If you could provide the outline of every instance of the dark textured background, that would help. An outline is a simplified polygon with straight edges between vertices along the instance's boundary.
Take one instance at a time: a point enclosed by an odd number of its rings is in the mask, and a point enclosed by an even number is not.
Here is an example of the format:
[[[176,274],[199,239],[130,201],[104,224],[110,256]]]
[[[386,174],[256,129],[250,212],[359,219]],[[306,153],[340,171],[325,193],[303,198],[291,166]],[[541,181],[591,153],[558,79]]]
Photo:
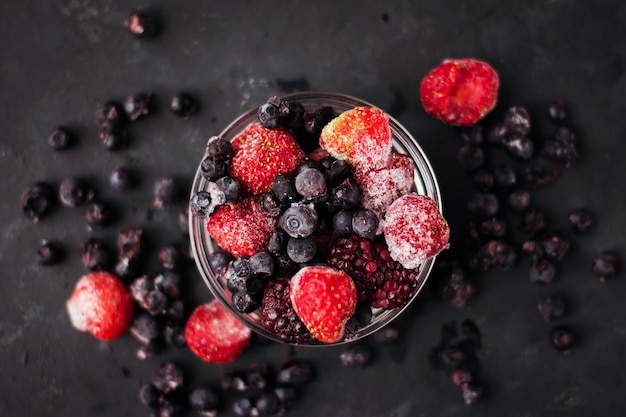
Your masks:
[[[597,228],[574,241],[573,250],[559,268],[559,281],[546,288],[528,283],[525,258],[509,271],[494,271],[474,277],[480,294],[461,310],[429,296],[397,322],[403,334],[398,345],[376,348],[376,362],[361,371],[339,367],[340,348],[296,349],[294,353],[317,363],[318,375],[288,416],[593,416],[622,416],[625,408],[626,278],[601,285],[589,272],[592,255],[606,249],[624,254],[625,194],[623,190],[626,95],[626,7],[619,1],[548,0],[507,3],[492,0],[431,2],[417,1],[375,2],[304,1],[278,2],[152,1],[148,2],[67,0],[47,1],[0,1],[0,194],[3,200],[0,210],[0,359],[0,416],[148,416],[135,394],[158,360],[175,359],[186,371],[190,383],[215,382],[222,371],[265,360],[277,365],[293,351],[275,344],[256,345],[231,366],[204,365],[187,351],[171,351],[143,363],[133,356],[138,344],[129,335],[108,345],[71,329],[63,305],[83,270],[76,248],[92,234],[113,244],[117,229],[128,224],[144,226],[153,250],[170,241],[183,241],[175,220],[183,204],[166,211],[150,211],[152,182],[167,175],[190,184],[206,140],[242,111],[292,87],[339,91],[360,97],[392,112],[420,141],[439,176],[445,213],[453,227],[453,244],[461,241],[469,183],[456,163],[457,132],[425,115],[417,93],[421,77],[444,58],[472,56],[489,61],[501,74],[500,107],[516,104],[528,106],[537,121],[533,133],[551,132],[543,113],[547,102],[560,97],[571,106],[571,123],[580,136],[582,158],[553,185],[536,193],[536,203],[549,210],[554,227],[565,229],[568,210],[584,205],[597,214]],[[479,353],[489,397],[468,409],[447,376],[431,369],[426,359],[444,321],[473,318],[484,332],[484,347]],[[21,216],[17,196],[28,184],[42,179],[54,184],[73,174],[92,180],[100,197],[114,204],[119,215],[114,226],[88,233],[80,209],[57,208],[37,226]],[[97,101],[120,99],[135,91],[154,91],[160,112],[133,125],[128,149],[115,153],[103,150],[91,117]],[[575,327],[582,341],[566,356],[555,351],[547,343],[548,326],[535,311],[539,297],[554,290],[563,290],[571,300],[572,310],[562,321]],[[160,13],[163,30],[160,38],[143,41],[131,38],[122,25],[130,10],[149,6]],[[141,187],[122,196],[107,186],[108,172],[124,163],[141,173]],[[46,268],[33,264],[33,254],[41,237],[56,240],[66,248],[66,260],[58,266]],[[203,105],[200,112],[185,122],[165,109],[170,96],[183,89],[194,94]],[[80,137],[77,146],[64,152],[51,152],[44,141],[48,132],[58,124],[68,124]],[[191,267],[186,273],[190,307],[211,298]],[[156,270],[155,249],[149,263]]]

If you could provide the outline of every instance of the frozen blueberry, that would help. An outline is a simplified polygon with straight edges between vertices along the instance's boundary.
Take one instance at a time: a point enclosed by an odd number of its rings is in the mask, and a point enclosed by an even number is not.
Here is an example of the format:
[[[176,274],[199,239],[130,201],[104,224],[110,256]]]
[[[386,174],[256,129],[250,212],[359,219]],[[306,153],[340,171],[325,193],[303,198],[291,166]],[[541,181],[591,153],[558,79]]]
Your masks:
[[[137,38],[149,38],[154,36],[158,31],[158,27],[156,17],[151,13],[142,9],[141,11],[133,11],[124,22],[124,24],[131,34]]]
[[[529,207],[523,211],[521,218],[521,226],[523,230],[531,234],[534,234],[545,229],[547,225],[546,215],[545,215],[544,211],[536,207]]]
[[[126,116],[129,120],[134,121],[151,113],[152,101],[152,94],[140,92],[140,93],[131,94],[124,99],[123,105]]]
[[[179,189],[177,184],[175,180],[171,178],[165,178],[158,180],[154,183],[153,192],[153,207],[158,209],[165,208],[169,208],[172,204],[176,202],[179,196]]]
[[[551,328],[549,334],[549,340],[552,347],[559,351],[564,352],[569,351],[574,345],[575,341],[575,337],[573,331],[569,327],[565,326],[556,326]]]
[[[575,232],[582,233],[587,231],[593,227],[594,222],[593,218],[591,214],[588,210],[581,208],[575,209],[570,212],[569,217],[570,226]]]
[[[225,270],[228,266],[229,262],[233,259],[232,255],[222,250],[218,250],[211,253],[207,256],[208,261],[212,271],[215,273],[219,273],[221,271]]]
[[[200,167],[200,171],[203,177],[211,181],[215,181],[220,178],[226,176],[228,173],[228,168],[226,162],[222,160],[216,159],[210,156],[206,156],[202,161]]]
[[[592,272],[601,282],[605,282],[609,279],[613,278],[620,272],[621,268],[621,260],[614,254],[610,252],[606,251],[594,256],[592,262]]]
[[[178,348],[182,348],[186,346],[184,323],[177,322],[173,321],[168,321],[165,325],[163,332],[163,337],[166,343],[170,346]]]
[[[376,232],[378,228],[379,223],[377,215],[373,211],[366,209],[360,209],[355,212],[352,218],[352,229],[354,233],[361,237],[372,240],[376,237]]]
[[[207,385],[201,385],[194,388],[189,395],[189,404],[194,410],[202,415],[216,411],[219,407],[221,402],[219,394],[214,388]]]
[[[512,157],[519,160],[528,161],[533,157],[534,153],[534,145],[533,141],[526,137],[522,136],[520,137],[515,137],[505,140],[504,145],[507,150]]]
[[[244,397],[238,399],[233,403],[232,408],[234,414],[240,417],[246,417],[250,416],[253,409],[255,409],[252,402],[250,398]]]
[[[220,191],[224,194],[225,198],[225,202],[232,202],[236,201],[239,197],[241,188],[240,183],[235,179],[229,176],[225,176],[218,179],[215,183]]]
[[[212,205],[212,201],[210,193],[204,191],[200,191],[194,195],[190,201],[189,206],[193,216],[197,217],[202,219],[207,217],[213,210],[214,206]]]
[[[97,103],[94,117],[96,125],[101,131],[105,132],[121,128],[124,124],[126,120],[124,109],[120,104],[114,101],[105,101],[107,102]]]
[[[234,292],[232,295],[232,303],[235,309],[240,312],[246,314],[250,313],[254,311],[258,308],[260,304],[257,298],[251,294],[247,292]]]
[[[317,250],[317,244],[315,238],[311,236],[307,237],[301,238],[296,238],[292,237],[288,239],[287,246],[287,254],[291,260],[297,263],[303,263],[307,262],[311,260],[315,257]]]
[[[342,209],[333,216],[333,224],[334,230],[337,234],[342,235],[350,235],[352,232],[352,222],[354,211],[347,209]]]
[[[313,208],[308,205],[296,205],[288,208],[281,216],[278,221],[278,226],[290,236],[296,238],[303,238],[311,235],[316,229],[318,218],[317,212]]]
[[[310,362],[297,359],[289,359],[280,366],[277,378],[277,382],[282,385],[292,386],[301,385],[310,381],[313,377],[313,368]]]
[[[495,183],[500,186],[506,187],[510,187],[516,185],[518,181],[517,174],[515,170],[512,165],[501,163],[495,166],[493,171]]]
[[[280,123],[279,111],[278,107],[272,102],[267,102],[260,106],[258,110],[258,119],[262,126],[271,129],[278,127]]]
[[[467,144],[460,147],[457,153],[457,159],[460,165],[464,170],[469,171],[474,171],[482,166],[484,162],[485,158],[483,150],[479,146]]]
[[[556,267],[554,263],[544,258],[538,258],[533,261],[529,270],[529,278],[532,283],[543,285],[548,284],[554,281],[556,274]]]
[[[357,343],[348,346],[340,355],[341,364],[345,367],[352,368],[363,368],[371,362],[372,358],[372,350],[370,346],[364,343]]]
[[[161,291],[156,289],[149,292],[145,298],[146,304],[146,309],[150,314],[155,315],[161,315],[165,313],[167,308],[168,300],[167,295]]]
[[[326,196],[327,192],[325,177],[323,173],[316,169],[308,168],[299,173],[295,178],[294,184],[297,192],[308,200],[314,200]]]
[[[566,310],[566,303],[563,295],[558,293],[553,294],[545,295],[540,300],[537,307],[540,314],[541,314],[545,321],[552,321],[561,317],[565,314]]]
[[[269,276],[273,274],[274,270],[274,266],[273,259],[270,253],[263,251],[255,254],[248,259],[248,264],[253,273],[260,274],[264,276]]]
[[[272,191],[278,200],[284,203],[292,202],[297,200],[298,196],[293,179],[283,174],[277,175],[272,184]]]
[[[258,411],[261,416],[271,416],[279,413],[281,404],[278,396],[272,391],[263,393],[256,399],[255,403],[255,407]]]
[[[530,203],[531,197],[530,193],[526,190],[517,190],[510,193],[507,198],[507,203],[508,207],[515,211],[522,211],[529,207]]]
[[[331,186],[334,186],[339,184],[346,180],[352,170],[351,165],[344,161],[332,158],[326,159],[331,163],[325,173],[326,179]]]
[[[89,228],[99,227],[106,226],[110,222],[113,217],[113,211],[110,205],[104,202],[99,202],[95,201],[90,203],[86,206],[84,211],[85,217],[86,222]]]
[[[287,234],[281,230],[276,230],[270,237],[268,244],[268,251],[274,254],[278,254],[283,253],[286,247],[286,243],[288,238]]]
[[[155,288],[162,292],[171,299],[178,298],[181,294],[181,284],[182,280],[181,276],[177,273],[171,270],[167,270],[153,276],[152,278]]]
[[[47,240],[42,240],[38,248],[35,256],[35,260],[38,264],[46,266],[52,265],[58,262],[62,257],[62,251],[60,247],[56,244]]]
[[[551,259],[558,260],[562,260],[569,251],[570,247],[570,241],[563,236],[559,233],[555,232],[551,232],[544,235],[541,241],[543,249],[545,256]]]
[[[92,187],[83,179],[74,177],[69,177],[62,181],[59,187],[59,198],[62,204],[69,207],[74,207],[83,205],[93,199],[95,193]]]
[[[168,270],[178,269],[183,259],[180,249],[177,244],[168,244],[163,246],[159,252],[159,261],[162,267]]]
[[[119,128],[113,128],[99,133],[99,138],[106,149],[110,151],[117,151],[126,147],[128,142],[128,138],[126,130]]]
[[[233,151],[232,144],[228,141],[219,136],[213,136],[207,141],[206,152],[206,156],[214,159],[215,160],[226,161],[230,159],[233,155]]]
[[[494,216],[498,212],[499,208],[499,202],[495,194],[489,193],[477,192],[472,195],[469,200],[467,204],[467,208],[471,213],[480,217],[487,217]]]
[[[187,119],[198,110],[198,105],[195,100],[190,94],[183,92],[177,94],[171,99],[170,104],[170,109],[172,113],[184,119]]]
[[[116,167],[111,173],[109,177],[109,182],[112,188],[118,191],[126,191],[134,187],[137,183],[136,177],[134,173],[131,169],[124,167]]]
[[[361,193],[357,186],[350,180],[347,180],[342,183],[336,187],[331,190],[332,202],[336,205],[342,208],[353,208],[358,206],[360,202],[361,197]]]
[[[152,376],[152,383],[157,389],[166,394],[177,389],[183,385],[183,371],[175,364],[171,362],[164,362],[159,364],[153,369]]]
[[[63,126],[59,126],[50,132],[47,137],[47,142],[50,147],[55,150],[62,150],[66,149],[71,146],[74,141],[74,137],[68,128]]]
[[[33,222],[36,223],[49,211],[53,203],[52,197],[53,193],[50,187],[44,183],[36,183],[23,190],[20,196],[20,204],[23,214]]]
[[[160,395],[161,394],[158,389],[151,384],[144,384],[139,391],[139,399],[142,404],[148,407],[152,408],[157,406]]]
[[[96,238],[89,238],[80,248],[80,256],[83,264],[89,271],[100,271],[106,269],[109,265],[111,261],[110,253],[102,241]]]
[[[159,337],[161,333],[161,323],[153,316],[146,313],[141,313],[136,316],[130,328],[131,334],[139,341],[145,344]]]

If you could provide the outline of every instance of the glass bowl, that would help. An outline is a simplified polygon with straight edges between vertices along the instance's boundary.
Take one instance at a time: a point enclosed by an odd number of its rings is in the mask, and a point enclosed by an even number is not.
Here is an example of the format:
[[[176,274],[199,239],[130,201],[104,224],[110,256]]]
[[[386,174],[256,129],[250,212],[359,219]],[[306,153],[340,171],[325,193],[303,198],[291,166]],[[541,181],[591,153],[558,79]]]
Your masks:
[[[213,273],[207,256],[217,249],[206,228],[206,219],[197,218],[189,211],[189,220],[191,247],[198,270],[212,294],[217,299],[242,322],[258,334],[281,343],[286,343],[277,336],[267,331],[262,325],[257,312],[244,314],[236,310],[233,306],[230,292],[226,286],[225,280]],[[441,201],[438,183],[430,163],[415,138],[396,120],[390,117],[393,151],[409,155],[414,163],[414,192],[432,197],[441,210]],[[315,341],[305,344],[313,346],[327,346],[351,342],[372,334],[389,323],[403,312],[417,296],[425,284],[433,266],[434,257],[420,265],[415,294],[405,306],[392,309],[372,309],[373,313],[371,322],[346,336],[339,341],[331,344]],[[343,94],[332,92],[302,92],[281,96],[284,100],[300,102],[307,110],[330,105],[337,114],[358,106],[375,106],[362,100]],[[258,106],[238,117],[218,135],[231,141],[245,129],[249,124],[257,122]],[[199,165],[192,187],[191,196],[206,189],[208,182],[201,174]]]

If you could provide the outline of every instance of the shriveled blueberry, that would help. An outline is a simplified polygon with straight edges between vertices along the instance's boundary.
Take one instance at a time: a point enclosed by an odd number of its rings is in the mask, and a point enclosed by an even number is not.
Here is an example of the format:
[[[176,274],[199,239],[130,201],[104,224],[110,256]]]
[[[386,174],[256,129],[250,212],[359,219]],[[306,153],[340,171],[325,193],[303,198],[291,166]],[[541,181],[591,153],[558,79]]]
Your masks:
[[[299,238],[290,237],[287,243],[287,254],[291,260],[297,263],[304,263],[309,261],[313,259],[317,252],[317,244],[315,238],[311,236],[310,237]]]
[[[172,97],[170,104],[170,109],[173,114],[184,119],[188,119],[192,114],[196,113],[198,109],[198,105],[196,101],[189,93],[181,92]]]
[[[228,169],[227,165],[225,161],[216,159],[210,156],[206,156],[202,161],[200,167],[200,172],[202,176],[211,181],[215,181],[220,178],[226,176],[228,173]]]
[[[164,208],[168,208],[174,203],[178,200],[179,194],[179,188],[177,182],[172,178],[163,178],[158,180],[154,183],[153,190],[153,207],[159,209]]]
[[[353,210],[346,209],[342,209],[333,216],[333,224],[334,230],[337,234],[342,235],[349,235],[353,232],[352,225],[352,221],[354,214]]]
[[[525,136],[530,132],[531,126],[530,117],[527,109],[521,106],[513,106],[508,109],[505,113],[503,117],[503,122],[505,125],[509,134],[515,134],[521,136]]]
[[[218,179],[215,183],[218,189],[223,193],[225,198],[225,202],[234,202],[239,198],[240,194],[241,186],[239,182],[234,178],[229,176],[225,176]]]
[[[114,101],[104,101],[106,102],[97,103],[94,117],[96,125],[101,131],[106,132],[123,126],[126,121],[125,113],[123,107],[118,103]]]
[[[22,191],[20,195],[20,204],[23,214],[33,222],[38,223],[41,218],[50,210],[53,204],[53,192],[50,186],[44,183],[35,183]]]
[[[299,205],[291,206],[282,214],[278,221],[278,226],[290,236],[296,238],[303,238],[311,235],[315,230],[317,224],[318,218],[317,212],[311,206],[301,204]]]
[[[566,304],[565,299],[563,295],[559,293],[553,293],[555,294],[544,295],[540,300],[537,307],[540,314],[541,314],[545,321],[552,321],[556,319],[560,318],[565,314],[566,310]]]
[[[582,233],[587,231],[593,227],[594,223],[593,217],[589,211],[583,208],[579,208],[571,211],[569,215],[569,220],[570,226],[573,230],[577,232]]]
[[[137,179],[135,173],[130,169],[126,167],[116,167],[111,173],[109,177],[109,182],[112,188],[118,191],[127,191],[131,189],[137,185]]]
[[[161,333],[161,323],[152,315],[145,313],[141,313],[136,316],[130,328],[131,334],[139,341],[145,344],[159,337]]]
[[[327,191],[325,177],[323,173],[316,169],[308,168],[299,173],[295,178],[294,184],[297,192],[307,200],[316,200],[327,195]]]
[[[564,352],[568,351],[574,346],[575,340],[575,336],[571,328],[567,326],[559,325],[561,326],[555,326],[550,329],[549,336],[549,340],[552,347],[559,351]]]
[[[340,355],[341,362],[344,367],[353,368],[363,368],[371,362],[372,358],[372,350],[370,346],[364,343],[358,343],[349,345]]]
[[[90,201],[94,198],[95,193],[92,187],[83,179],[75,177],[68,177],[62,181],[59,187],[59,198],[62,204],[69,207],[73,207],[80,206]]]
[[[602,283],[616,276],[620,272],[622,263],[620,259],[613,253],[605,251],[594,256],[592,262],[592,272]]]
[[[38,248],[35,256],[35,260],[38,264],[46,266],[52,265],[58,262],[62,258],[63,254],[61,248],[56,244],[47,240],[42,240]]]
[[[172,362],[162,362],[153,369],[152,376],[152,384],[163,393],[168,393],[177,389],[183,385],[183,373],[182,369]]]
[[[91,228],[96,227],[100,227],[105,226],[110,223],[113,217],[113,210],[109,204],[101,201],[93,201],[86,206],[84,212],[85,218],[87,225]]]
[[[111,256],[109,251],[102,241],[96,238],[89,238],[80,248],[80,256],[83,264],[89,271],[100,271],[106,269],[110,264],[111,260]]]
[[[72,145],[74,141],[74,136],[69,129],[63,126],[59,126],[50,132],[47,137],[47,143],[52,149],[57,150],[62,150],[66,149]]]
[[[210,213],[212,213],[214,206],[212,203],[211,194],[205,191],[200,191],[191,198],[189,205],[192,215],[198,218],[202,219],[208,217]]]
[[[126,147],[128,143],[128,136],[126,130],[119,128],[113,128],[99,133],[99,138],[105,148],[110,151],[117,151]]]
[[[149,38],[155,35],[158,31],[158,27],[157,20],[153,13],[143,10],[138,11],[133,11],[124,22],[124,24],[131,34],[137,38]]]
[[[360,209],[355,212],[352,218],[352,229],[354,233],[361,237],[372,240],[376,237],[376,232],[378,228],[379,223],[377,215],[373,211],[366,209]]]
[[[220,406],[221,400],[217,390],[210,386],[206,385],[196,386],[189,394],[189,404],[194,410],[202,415],[212,412],[216,412]]]

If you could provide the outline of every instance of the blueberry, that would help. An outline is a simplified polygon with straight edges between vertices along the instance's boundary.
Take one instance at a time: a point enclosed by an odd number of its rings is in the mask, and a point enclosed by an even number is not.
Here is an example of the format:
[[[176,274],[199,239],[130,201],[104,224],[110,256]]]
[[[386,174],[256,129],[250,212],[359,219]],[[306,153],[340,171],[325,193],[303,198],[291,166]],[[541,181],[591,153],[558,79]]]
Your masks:
[[[575,341],[575,337],[573,331],[569,327],[565,326],[555,326],[550,329],[549,335],[549,339],[551,346],[557,350],[562,352],[569,351],[574,345]]]
[[[97,103],[94,115],[95,123],[100,130],[104,132],[110,131],[113,129],[118,129],[122,127],[126,120],[124,109],[120,104],[114,101],[108,101],[101,103]]]
[[[371,362],[372,358],[372,350],[370,346],[364,343],[357,343],[351,345],[347,348],[340,354],[340,358],[341,362],[344,367],[353,368],[363,368]]]
[[[511,156],[516,159],[526,161],[530,160],[534,154],[534,145],[533,141],[528,138],[524,136],[519,137],[515,137],[509,138],[504,142],[505,149],[506,148]]]
[[[151,113],[152,101],[152,94],[140,92],[138,93],[132,94],[126,97],[123,103],[123,107],[128,120],[134,121]]]
[[[178,298],[181,294],[181,283],[182,279],[179,274],[170,270],[166,270],[153,276],[152,278],[155,288],[164,293],[167,297],[171,298]]]
[[[233,404],[232,409],[235,415],[242,417],[246,417],[250,416],[252,411],[254,408],[251,400],[246,397],[237,399]]]
[[[272,184],[272,191],[277,199],[283,203],[287,203],[292,202],[297,200],[298,196],[293,179],[283,174],[277,175]]]
[[[180,249],[177,245],[173,244],[167,244],[160,249],[159,254],[159,261],[162,267],[168,270],[178,269],[182,261],[182,255]]]
[[[457,159],[460,165],[464,170],[469,171],[474,171],[482,166],[484,162],[485,158],[483,150],[479,146],[467,144],[460,147],[457,153]]]
[[[148,407],[154,407],[158,404],[158,400],[160,396],[159,390],[151,384],[144,384],[139,391],[139,399],[142,404]]]
[[[168,208],[174,203],[178,200],[179,194],[179,190],[178,185],[174,179],[170,178],[163,178],[155,181],[153,189],[153,207],[159,209],[164,208]]]
[[[571,210],[569,216],[569,220],[570,226],[575,232],[582,233],[587,231],[593,227],[594,222],[593,218],[591,214],[588,210],[582,208]]]
[[[113,128],[99,133],[99,138],[106,149],[110,151],[117,151],[126,147],[128,142],[128,139],[126,130],[119,128]]]
[[[566,303],[564,297],[558,293],[543,296],[540,300],[537,307],[540,314],[541,314],[545,321],[552,321],[561,317],[565,314],[566,310]]]
[[[305,131],[315,138],[319,137],[324,126],[328,124],[335,116],[333,108],[329,106],[325,106],[311,110],[306,111],[303,117],[304,121],[304,125],[303,126]]]
[[[313,368],[310,362],[296,359],[289,359],[281,365],[277,377],[277,381],[280,385],[287,386],[295,386],[304,384],[310,381],[313,377]]]
[[[288,406],[292,405],[295,400],[297,396],[297,391],[295,387],[291,386],[279,386],[274,388],[274,392],[283,406]]]
[[[161,323],[153,316],[146,313],[141,313],[135,317],[130,329],[131,334],[139,341],[144,344],[159,337],[161,333]]]
[[[277,254],[284,253],[288,236],[285,232],[281,230],[276,230],[270,237],[268,244],[268,250],[273,254]]]
[[[171,362],[164,362],[159,364],[153,369],[152,376],[152,384],[163,393],[168,393],[177,389],[183,385],[183,371],[175,364]]]
[[[353,210],[346,209],[342,209],[333,216],[333,225],[335,232],[341,235],[350,235],[352,232],[352,221],[354,214]]]
[[[206,148],[206,156],[219,161],[226,161],[230,159],[233,154],[233,150],[232,145],[229,141],[222,138],[218,136],[213,136],[208,140]]]
[[[556,274],[556,266],[550,261],[544,258],[538,258],[533,261],[529,270],[529,278],[532,283],[543,285],[548,284],[554,281]]]
[[[168,297],[161,291],[156,289],[149,292],[146,297],[146,309],[150,314],[155,315],[161,315],[165,313],[167,308],[168,301]]]
[[[20,196],[20,204],[23,214],[36,224],[49,211],[53,203],[52,197],[53,193],[50,187],[44,183],[36,183],[23,190]]]
[[[481,145],[484,140],[484,136],[483,129],[481,125],[476,124],[476,125],[461,128],[460,133],[461,138],[464,144],[473,145]]]
[[[493,171],[495,183],[500,186],[506,187],[510,187],[516,185],[518,181],[517,174],[515,170],[512,165],[501,163],[495,166]]]
[[[186,346],[186,344],[184,324],[178,322],[170,321],[166,323],[166,324],[163,330],[163,336],[166,343],[171,346],[179,348],[182,348]]]
[[[297,192],[308,200],[315,200],[320,198],[326,196],[327,192],[325,177],[323,173],[316,169],[308,168],[299,173],[295,178],[294,184]]]
[[[357,186],[350,180],[347,180],[342,183],[336,187],[331,190],[332,200],[337,206],[344,208],[353,208],[358,206],[360,202],[361,197],[361,193]]]
[[[518,106],[513,106],[506,111],[503,117],[503,121],[506,127],[509,134],[514,134],[519,136],[523,136],[527,135],[530,131],[531,126],[530,117],[528,111],[524,107]]]
[[[201,385],[194,388],[189,395],[189,404],[193,409],[201,414],[216,411],[219,407],[221,402],[218,392],[213,388],[207,385]]]
[[[507,228],[506,222],[504,219],[497,217],[493,217],[484,220],[480,223],[479,228],[480,234],[487,237],[502,237],[506,234]]]
[[[58,262],[62,257],[62,250],[57,244],[50,242],[46,240],[42,240],[38,248],[36,253],[35,260],[38,264],[46,266],[52,265]]]
[[[274,270],[274,265],[272,255],[268,252],[259,252],[250,257],[248,261],[249,266],[253,273],[260,274],[267,277],[273,274]]]
[[[495,182],[495,178],[493,173],[487,169],[483,168],[479,169],[472,173],[471,179],[473,184],[476,189],[483,192],[487,192],[492,190]]]
[[[351,165],[344,161],[332,158],[330,164],[325,173],[326,179],[331,186],[337,185],[341,183],[347,179],[352,169]]]
[[[113,211],[109,204],[102,202],[91,202],[86,206],[84,211],[86,223],[90,228],[95,227],[101,227],[107,225],[111,220],[113,216]]]
[[[241,187],[239,181],[233,178],[228,176],[224,176],[216,181],[215,183],[220,191],[224,194],[225,198],[225,202],[234,202],[239,198],[240,194]]]
[[[352,228],[355,234],[361,237],[372,240],[376,237],[376,233],[379,223],[377,215],[373,211],[366,209],[360,209],[355,212],[352,218]]]
[[[216,274],[217,274],[226,269],[233,258],[228,252],[221,250],[216,250],[208,255],[207,257],[211,270]]]
[[[286,253],[282,253],[274,256],[275,270],[278,275],[287,276],[293,275],[298,269],[298,264],[291,259]]]
[[[267,364],[263,363],[257,363],[250,365],[246,373],[246,378],[247,384],[251,390],[263,390],[269,386],[269,368]]]
[[[556,232],[550,232],[543,236],[541,241],[543,249],[545,256],[551,259],[558,260],[562,260],[569,251],[570,247],[570,241],[560,234]]]
[[[143,234],[143,229],[135,226],[130,226],[119,230],[117,238],[117,247],[119,252],[119,256],[132,259],[132,260],[136,259],[143,250],[144,241]]]
[[[314,237],[310,236],[311,237],[300,238],[296,238],[292,237],[288,240],[287,245],[287,254],[290,259],[297,263],[303,263],[307,262],[311,260],[315,257],[317,250],[317,246],[316,241]]]
[[[84,180],[76,177],[69,177],[62,181],[59,187],[59,198],[62,204],[69,207],[74,207],[83,205],[93,199],[95,193],[91,186]]]
[[[133,11],[124,22],[125,26],[134,37],[139,38],[148,38],[153,36],[158,32],[158,27],[156,19],[154,15],[147,11]]]
[[[507,134],[509,133],[507,125],[504,123],[494,123],[489,127],[487,131],[486,138],[489,143],[493,145],[499,145],[503,144],[506,139]]]
[[[270,391],[263,393],[256,399],[255,403],[255,407],[258,411],[260,416],[269,416],[278,414],[280,410],[280,401],[278,397],[275,393]]]
[[[529,207],[522,212],[521,221],[521,226],[523,230],[531,234],[534,234],[545,229],[547,225],[546,215],[545,215],[544,211],[536,207]]]
[[[598,254],[593,257],[592,264],[592,272],[601,282],[605,282],[609,279],[613,278],[620,272],[621,268],[621,260],[614,254],[610,252],[606,251]]]
[[[170,104],[170,109],[173,114],[184,119],[187,119],[198,110],[198,105],[194,98],[190,94],[183,92],[181,92],[172,97]]]
[[[225,161],[216,159],[210,156],[206,156],[202,161],[200,167],[200,172],[203,177],[211,181],[214,181],[218,179],[227,175],[228,171],[227,165]]]
[[[299,131],[303,129],[304,125],[304,118],[305,110],[302,104],[298,102],[291,101],[287,103],[288,113],[281,115],[283,122],[285,126],[293,131]]]
[[[556,100],[549,105],[547,109],[547,113],[551,120],[558,122],[561,122],[567,118],[567,110],[565,104],[563,100]]]
[[[499,208],[499,202],[495,194],[491,193],[486,193],[478,192],[473,194],[467,204],[468,211],[473,214],[480,217],[487,217],[494,216],[498,212]]]
[[[137,183],[136,177],[134,173],[131,169],[124,167],[116,167],[111,173],[109,177],[109,182],[112,188],[118,191],[126,191],[134,187]]]
[[[279,110],[277,106],[273,103],[267,102],[260,106],[258,110],[258,119],[262,126],[271,129],[278,127],[280,122],[279,114]]]
[[[208,192],[204,191],[200,191],[194,195],[191,200],[189,206],[193,216],[197,217],[202,219],[208,217],[213,210],[214,206],[212,205],[212,201],[211,196]]]
[[[309,236],[315,231],[318,219],[317,212],[311,207],[307,205],[296,205],[288,208],[281,216],[278,221],[279,227],[283,230],[290,236],[296,238],[301,238]]]
[[[89,271],[100,271],[105,269],[109,266],[111,259],[110,253],[102,241],[96,238],[89,238],[80,248],[80,256],[83,264]]]
[[[74,141],[74,137],[68,128],[63,126],[59,126],[50,132],[47,137],[47,142],[50,147],[55,150],[62,150],[66,149],[71,146]]]
[[[251,294],[247,292],[234,292],[232,295],[232,303],[234,308],[241,313],[246,314],[250,313],[254,311],[258,308],[260,304],[257,298],[256,298]]]
[[[530,203],[531,197],[530,193],[526,190],[517,190],[510,193],[507,198],[507,203],[508,207],[515,211],[522,211],[529,207]]]
[[[244,379],[240,374],[232,372],[224,372],[221,376],[220,382],[221,388],[224,392],[241,392],[248,391],[249,387]]]

